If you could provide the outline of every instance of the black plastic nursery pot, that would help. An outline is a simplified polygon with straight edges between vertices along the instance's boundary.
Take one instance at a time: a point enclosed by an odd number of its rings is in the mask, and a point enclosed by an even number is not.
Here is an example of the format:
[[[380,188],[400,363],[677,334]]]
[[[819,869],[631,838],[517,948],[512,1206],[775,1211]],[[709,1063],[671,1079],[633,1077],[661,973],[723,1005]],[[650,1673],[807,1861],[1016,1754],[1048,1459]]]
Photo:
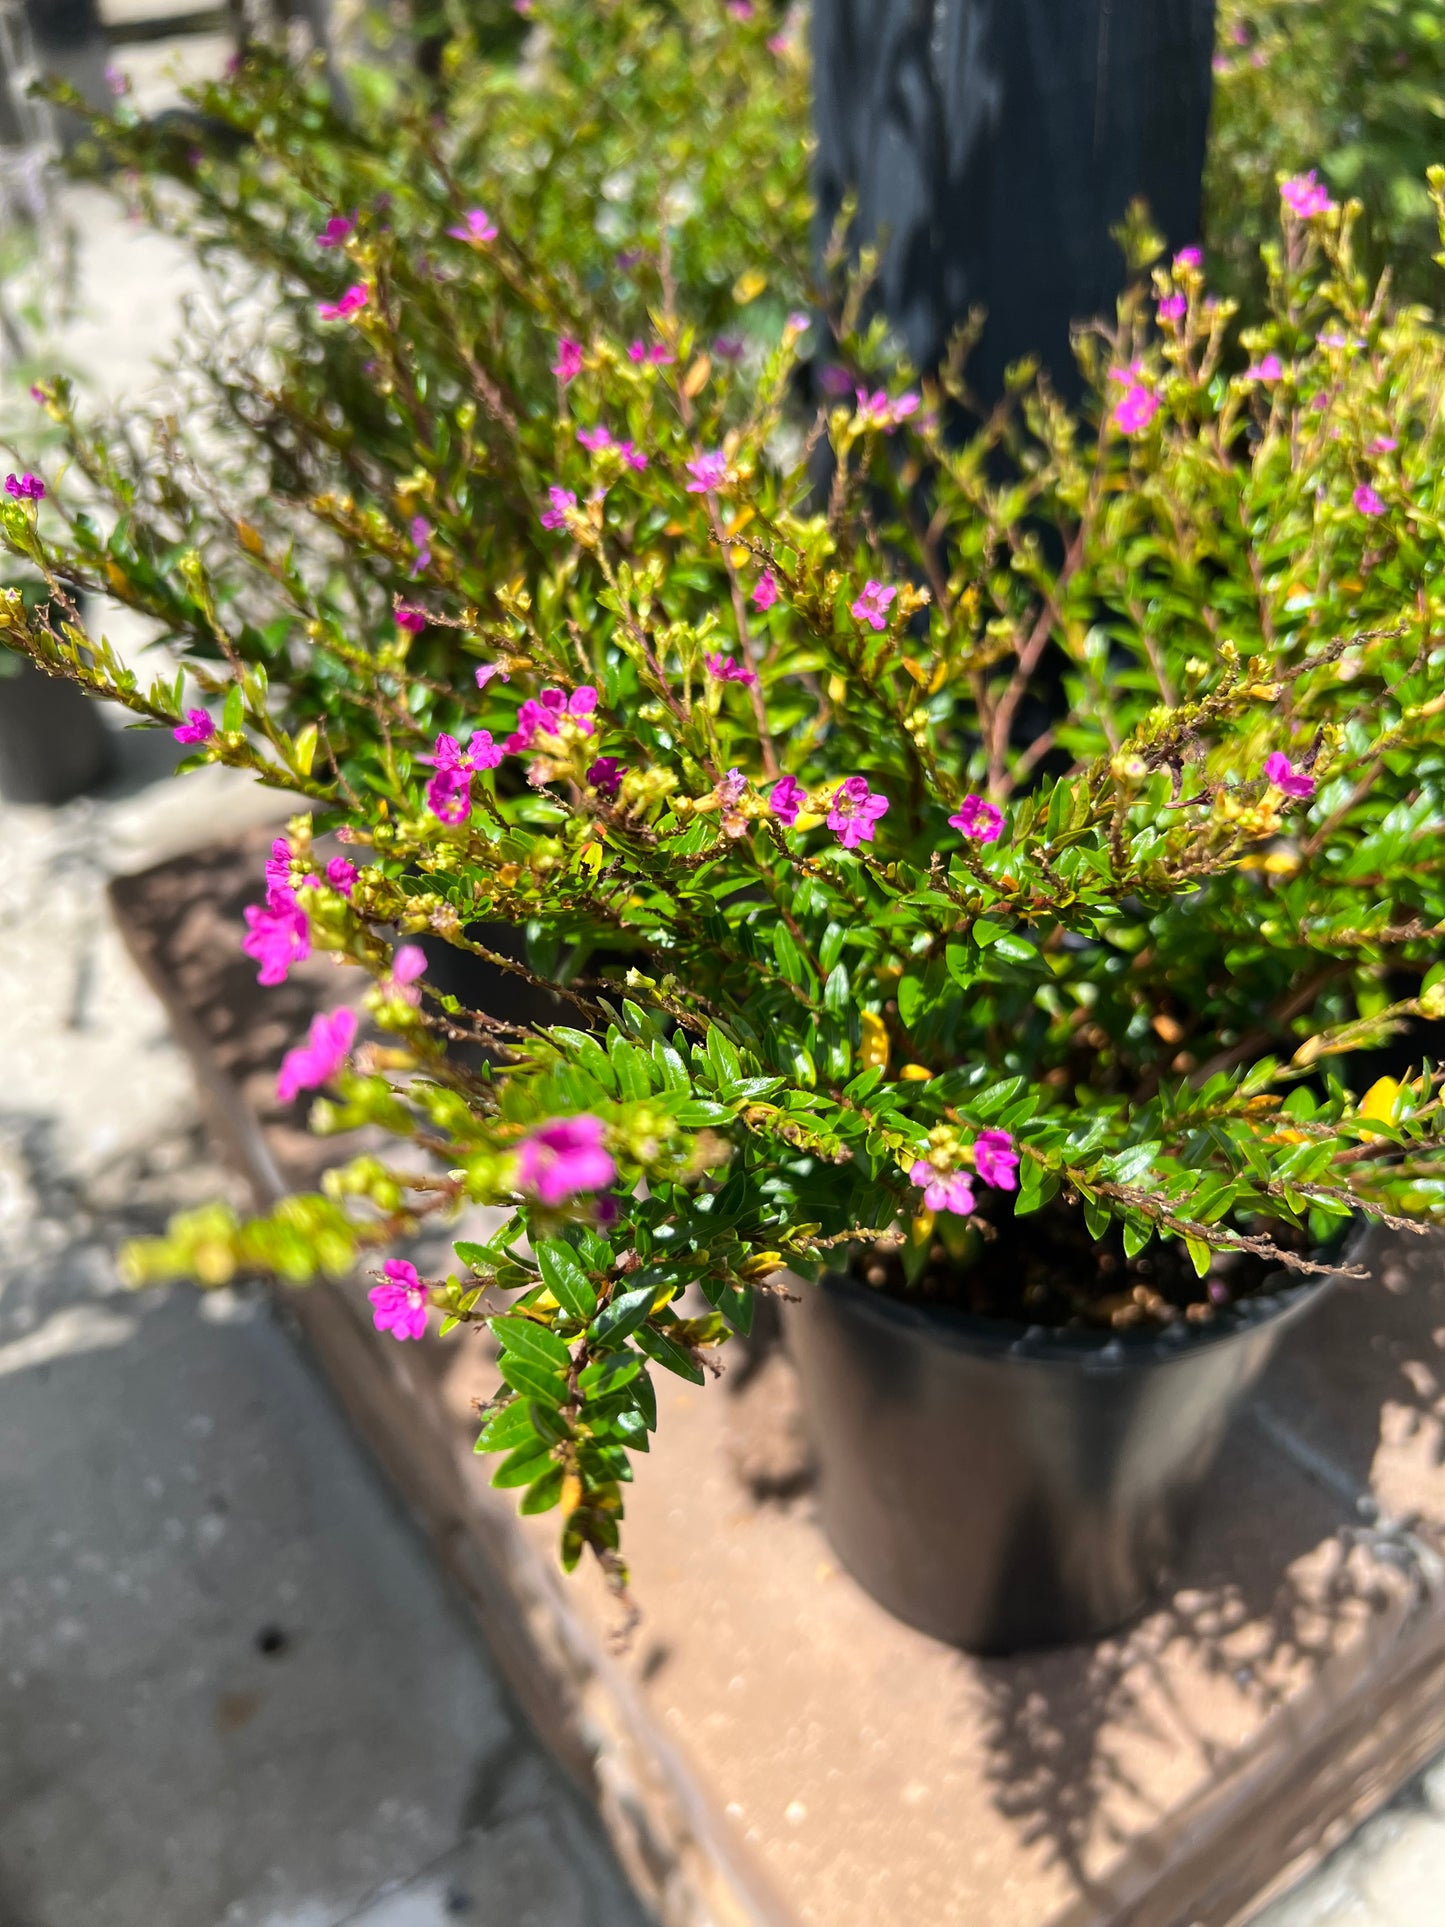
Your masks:
[[[842,1564],[890,1613],[939,1639],[987,1656],[1091,1639],[1122,1623],[1150,1601],[1173,1562],[1235,1414],[1287,1331],[1318,1303],[1333,1281],[1321,1276],[1242,1301],[1203,1326],[1182,1323],[1151,1334],[1027,1329],[927,1305],[903,1303],[846,1276],[830,1273],[815,1285],[799,1284],[786,1321],[816,1463],[821,1522]]]
[[[0,796],[13,803],[56,805],[103,782],[113,766],[112,741],[97,704],[69,681],[46,675],[25,660],[9,655],[0,665]]]

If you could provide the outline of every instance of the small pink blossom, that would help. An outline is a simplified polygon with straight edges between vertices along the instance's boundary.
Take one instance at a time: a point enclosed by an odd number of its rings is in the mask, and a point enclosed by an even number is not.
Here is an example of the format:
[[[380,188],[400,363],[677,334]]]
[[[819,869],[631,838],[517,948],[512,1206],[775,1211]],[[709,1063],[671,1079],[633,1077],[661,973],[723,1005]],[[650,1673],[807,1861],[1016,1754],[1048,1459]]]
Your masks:
[[[198,744],[209,740],[215,733],[215,724],[205,709],[193,708],[186,711],[187,720],[172,731],[175,741],[182,744]]]
[[[754,686],[759,681],[756,672],[744,662],[732,658],[721,653],[710,653],[704,655],[704,662],[707,672],[717,680]]]
[[[779,33],[769,37],[766,43],[768,50],[777,57],[783,57],[789,53],[791,45],[789,38],[785,33]]]
[[[856,849],[860,842],[873,842],[876,823],[890,808],[889,799],[880,793],[871,791],[866,778],[854,775],[843,782],[833,797],[827,816],[827,825],[837,836],[843,848],[850,850]]]
[[[479,689],[485,689],[493,678],[500,677],[503,682],[510,682],[510,674],[497,663],[478,665],[474,673],[476,684]]]
[[[1202,251],[1200,247],[1191,245],[1179,250],[1175,255],[1173,265],[1175,272],[1186,271],[1196,271],[1202,267]]]
[[[508,753],[517,753],[531,749],[538,733],[557,736],[564,722],[570,722],[582,735],[591,735],[594,729],[593,714],[597,704],[597,691],[592,685],[582,685],[569,697],[559,688],[543,688],[536,699],[526,699],[519,708],[516,730],[507,739],[505,748]]]
[[[961,1216],[968,1216],[976,1207],[969,1176],[965,1173],[939,1174],[925,1158],[913,1162],[909,1175],[912,1183],[924,1190],[924,1203],[928,1210],[949,1212]]]
[[[780,588],[772,569],[766,569],[752,591],[751,600],[753,607],[762,613],[768,610],[779,600]]]
[[[29,472],[24,472],[18,477],[13,473],[7,474],[4,486],[7,492],[17,499],[39,502],[46,494],[45,484]]]
[[[1392,453],[1396,451],[1399,445],[1396,437],[1383,435],[1373,439],[1369,445],[1370,453],[1381,454]]]
[[[577,439],[579,443],[593,453],[612,451],[621,457],[629,466],[638,471],[646,470],[649,458],[638,449],[632,440],[617,441],[605,424],[599,424],[593,430],[578,430]]]
[[[400,1260],[387,1260],[382,1268],[389,1282],[372,1288],[368,1294],[373,1310],[373,1320],[376,1331],[390,1333],[397,1341],[420,1340],[426,1335],[428,1293],[412,1263]]]
[[[686,492],[700,494],[725,486],[728,479],[728,464],[726,455],[720,451],[711,451],[699,455],[686,463],[687,474],[690,478],[686,485]]]
[[[415,554],[411,572],[413,579],[419,576],[430,566],[432,559],[430,540],[433,532],[432,527],[426,517],[417,514],[411,521],[410,532]]]
[[[328,861],[325,871],[326,882],[340,894],[348,899],[352,896],[356,880],[359,874],[357,866],[344,857],[335,857]]]
[[[276,837],[263,866],[267,908],[273,911],[287,910],[295,907],[296,899],[291,883],[292,856],[289,843],[285,837]]]
[[[725,809],[733,809],[741,802],[747,791],[747,779],[739,768],[733,766],[715,786],[715,795],[719,805]]]
[[[615,1162],[604,1146],[605,1129],[601,1120],[586,1113],[551,1121],[535,1131],[517,1147],[517,1188],[534,1193],[543,1204],[556,1207],[581,1192],[602,1190],[618,1176]]]
[[[726,0],[727,11],[736,20],[740,22],[749,22],[755,17],[755,8],[752,0]]]
[[[730,363],[737,363],[742,359],[746,348],[744,340],[739,336],[720,335],[713,341],[713,353],[719,360]]]
[[[1268,383],[1279,382],[1283,377],[1285,371],[1278,355],[1270,351],[1257,363],[1250,364],[1245,371],[1245,379]]]
[[[427,617],[424,610],[414,605],[399,604],[394,607],[394,618],[399,627],[413,634],[419,633],[426,627]]]
[[[819,384],[823,392],[831,398],[838,399],[846,395],[852,383],[852,378],[847,368],[841,364],[831,363],[823,367],[818,376]]]
[[[347,1007],[328,1013],[318,1013],[311,1022],[308,1044],[287,1051],[277,1078],[277,1097],[282,1104],[290,1104],[303,1089],[317,1089],[332,1079],[344,1063],[354,1042],[358,1021],[356,1013]]]
[[[871,393],[864,387],[858,386],[855,390],[859,426],[864,429],[879,429],[891,435],[903,421],[912,416],[920,406],[920,397],[911,390],[893,400],[882,389]]]
[[[413,1005],[420,1002],[420,993],[415,987],[419,979],[424,975],[426,967],[426,954],[418,944],[407,943],[398,947],[393,954],[391,970],[381,987],[385,993]]]
[[[540,518],[543,529],[553,530],[565,527],[569,511],[577,509],[576,493],[554,485],[548,489],[549,507],[542,512]]]
[[[1148,427],[1158,412],[1159,402],[1153,391],[1141,382],[1132,379],[1113,409],[1111,420],[1119,431],[1130,436],[1140,433]],[[1114,379],[1124,378],[1116,373]]]
[[[858,597],[851,605],[851,614],[857,620],[868,624],[878,633],[887,627],[887,611],[897,595],[896,587],[886,587],[877,581],[869,579]]]
[[[772,790],[769,801],[772,812],[785,826],[792,828],[800,812],[806,804],[806,791],[795,776],[788,774],[781,777]]]
[[[1386,503],[1373,486],[1368,483],[1360,483],[1353,492],[1352,499],[1354,507],[1361,515],[1372,518],[1386,514]]]
[[[472,806],[470,779],[472,773],[497,767],[502,759],[502,749],[495,744],[489,731],[483,730],[475,733],[464,751],[456,738],[444,732],[437,737],[434,753],[418,760],[433,765],[435,773],[428,785],[427,794],[429,807],[439,820],[451,826],[467,820]]]
[[[1001,808],[975,795],[966,796],[958,812],[947,818],[950,826],[956,828],[965,837],[984,843],[997,841],[1002,831],[1004,820]]]
[[[1281,752],[1276,751],[1267,756],[1264,765],[1264,774],[1271,785],[1292,798],[1305,799],[1313,795],[1316,785],[1313,777],[1305,772],[1295,771],[1288,756]]]
[[[1336,206],[1325,187],[1319,181],[1315,170],[1311,169],[1306,174],[1288,178],[1281,184],[1280,191],[1282,202],[1297,218],[1306,219],[1334,212]]]
[[[123,97],[131,91],[131,83],[127,75],[112,63],[107,63],[104,69],[104,75],[108,88],[115,97]]]
[[[355,222],[345,215],[334,215],[328,219],[322,231],[315,237],[315,244],[321,249],[330,249],[342,246],[355,230]]]
[[[460,225],[449,227],[447,232],[451,237],[475,246],[487,245],[497,238],[499,230],[485,209],[479,207],[470,210],[465,214]]]
[[[631,342],[628,349],[629,359],[636,364],[649,364],[657,366],[664,366],[674,364],[676,357],[662,344],[648,344],[639,339]]]
[[[305,913],[293,900],[292,908],[282,909],[247,905],[243,913],[249,931],[242,944],[243,951],[260,965],[257,981],[264,986],[273,986],[284,982],[290,967],[305,960],[310,955],[309,928]]]
[[[1017,1189],[1018,1153],[1011,1134],[1004,1130],[991,1128],[979,1132],[974,1145],[977,1172],[982,1181],[999,1189],[1010,1191]]]
[[[1176,324],[1187,316],[1188,298],[1183,292],[1174,292],[1159,298],[1156,311],[1158,319],[1163,323]]]
[[[582,372],[584,351],[580,342],[564,335],[558,338],[556,362],[551,366],[551,371],[564,385],[570,383]]]
[[[346,319],[367,306],[369,299],[369,290],[364,283],[356,283],[349,287],[337,302],[318,302],[317,313],[321,320],[333,320]]]
[[[625,770],[618,759],[611,757],[600,757],[593,762],[585,772],[585,780],[606,800],[613,800],[618,795]]]

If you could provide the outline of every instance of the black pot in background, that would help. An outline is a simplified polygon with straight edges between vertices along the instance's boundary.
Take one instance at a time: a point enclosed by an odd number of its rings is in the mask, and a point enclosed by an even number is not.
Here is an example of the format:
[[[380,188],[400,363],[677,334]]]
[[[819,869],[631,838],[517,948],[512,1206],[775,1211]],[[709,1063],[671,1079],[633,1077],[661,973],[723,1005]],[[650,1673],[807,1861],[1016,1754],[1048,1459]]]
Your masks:
[[[1234,1415],[1289,1327],[1322,1297],[1332,1280],[1316,1279],[1241,1303],[1205,1327],[1183,1326],[1150,1335],[1031,1330],[894,1300],[847,1277],[831,1274],[814,1286],[800,1284],[785,1317],[816,1461],[821,1522],[842,1563],[889,1612],[935,1637],[985,1655],[1094,1638],[1145,1606],[1171,1564]]]
[[[71,682],[45,675],[26,660],[10,656],[0,666],[0,797],[17,804],[58,804],[99,784],[110,772],[113,762],[112,739],[96,704]]]

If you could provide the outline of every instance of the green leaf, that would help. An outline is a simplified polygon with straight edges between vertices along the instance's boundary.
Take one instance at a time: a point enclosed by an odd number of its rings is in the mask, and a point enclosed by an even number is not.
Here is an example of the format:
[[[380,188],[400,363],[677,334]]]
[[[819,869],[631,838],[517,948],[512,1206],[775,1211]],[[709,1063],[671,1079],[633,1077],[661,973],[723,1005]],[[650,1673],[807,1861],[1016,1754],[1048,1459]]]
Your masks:
[[[477,1454],[511,1450],[536,1436],[527,1401],[518,1397],[492,1417],[482,1429],[474,1448]]]
[[[1199,1277],[1206,1277],[1213,1260],[1213,1252],[1210,1246],[1199,1240],[1186,1235],[1184,1242],[1189,1256]]]
[[[239,733],[244,727],[244,711],[242,691],[239,684],[232,683],[228,690],[223,707],[221,723],[222,731],[228,733]]]
[[[538,1438],[520,1446],[501,1462],[489,1482],[496,1488],[509,1488],[531,1484],[550,1463],[551,1446],[545,1441]]]
[[[533,1483],[518,1506],[519,1513],[526,1516],[536,1515],[550,1510],[559,1503],[564,1474],[561,1466],[553,1466],[540,1478]]]
[[[636,1332],[636,1344],[658,1364],[693,1383],[701,1385],[705,1382],[705,1373],[688,1352],[651,1324],[642,1324]]]
[[[504,1380],[515,1390],[547,1407],[559,1408],[566,1396],[566,1385],[563,1378],[546,1370],[536,1362],[517,1353],[503,1353],[499,1361],[499,1369]]]
[[[656,1287],[655,1283],[634,1288],[615,1297],[597,1313],[588,1330],[589,1340],[595,1344],[616,1344],[636,1331],[643,1323],[651,1309]]]
[[[525,1317],[514,1315],[499,1315],[488,1320],[490,1328],[508,1353],[518,1354],[533,1361],[545,1370],[566,1373],[571,1367],[570,1353],[564,1341],[553,1331]]]
[[[584,1321],[591,1318],[597,1307],[597,1296],[571,1246],[560,1240],[546,1240],[538,1243],[535,1249],[538,1265],[547,1286],[562,1307],[573,1317]]]

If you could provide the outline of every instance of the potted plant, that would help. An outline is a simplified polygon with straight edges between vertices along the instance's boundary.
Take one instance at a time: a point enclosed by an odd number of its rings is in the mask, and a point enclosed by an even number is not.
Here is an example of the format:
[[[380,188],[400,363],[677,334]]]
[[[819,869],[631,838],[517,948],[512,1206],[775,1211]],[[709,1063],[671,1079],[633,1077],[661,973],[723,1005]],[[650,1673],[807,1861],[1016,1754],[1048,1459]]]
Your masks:
[[[655,1371],[693,1379],[761,1292],[792,1291],[829,1523],[847,1560],[906,1617],[989,1648],[1084,1632],[1132,1608],[1155,1577],[1242,1388],[1342,1262],[1340,1242],[1359,1221],[1423,1225],[1445,1200],[1441,1076],[1431,1067],[1360,1089],[1350,1055],[1445,1009],[1445,764],[1438,335],[1362,280],[1350,257],[1351,216],[1309,175],[1285,179],[1267,312],[1238,332],[1193,250],[1154,264],[1079,354],[1093,400],[1079,417],[1021,374],[1013,404],[958,441],[959,369],[914,386],[876,375],[886,344],[839,317],[834,351],[860,378],[801,430],[790,397],[808,318],[789,315],[740,373],[661,287],[649,336],[630,339],[597,315],[566,337],[508,307],[497,287],[550,285],[522,235],[493,260],[440,169],[408,185],[408,219],[338,234],[349,261],[325,306],[419,499],[446,503],[446,549],[399,590],[396,520],[293,485],[276,528],[191,519],[184,465],[126,484],[116,529],[65,502],[0,504],[4,541],[48,584],[49,603],[0,602],[7,644],[177,734],[198,761],[248,767],[303,806],[271,856],[244,939],[267,982],[314,948],[354,965],[370,986],[295,1044],[280,1075],[323,1131],[372,1123],[407,1145],[396,1166],[369,1154],[261,1220],[210,1207],[128,1256],[133,1277],[339,1274],[373,1262],[376,1325],[400,1340],[487,1323],[505,1381],[478,1439],[527,1512],[558,1511],[564,1564],[593,1551],[618,1577],[625,1484],[657,1421]],[[423,933],[545,988],[546,962],[580,941],[621,959],[562,988],[568,1021],[514,1027],[428,982]],[[178,676],[143,689],[74,610],[103,553],[114,590],[171,606]],[[550,377],[484,439],[455,441],[498,303]],[[506,1206],[505,1227],[434,1279],[385,1251],[473,1201]],[[520,488],[505,540],[468,492],[504,440]],[[334,455],[337,427],[322,409],[287,426],[295,473]],[[490,953],[482,921],[529,929],[532,961]],[[827,438],[834,480],[825,504],[811,495],[810,455]],[[486,1042],[489,1062],[448,1054],[458,1036]],[[313,857],[318,832],[336,830],[346,854]],[[103,480],[108,451],[70,428]]]

